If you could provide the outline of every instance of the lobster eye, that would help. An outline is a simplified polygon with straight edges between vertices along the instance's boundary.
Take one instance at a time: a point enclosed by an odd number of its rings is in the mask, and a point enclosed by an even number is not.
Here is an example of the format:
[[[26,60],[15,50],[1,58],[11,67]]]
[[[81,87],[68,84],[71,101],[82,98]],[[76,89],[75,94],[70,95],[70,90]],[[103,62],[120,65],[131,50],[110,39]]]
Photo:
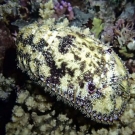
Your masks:
[[[93,82],[89,82],[88,85],[88,91],[91,95],[94,91],[95,89],[95,86]]]

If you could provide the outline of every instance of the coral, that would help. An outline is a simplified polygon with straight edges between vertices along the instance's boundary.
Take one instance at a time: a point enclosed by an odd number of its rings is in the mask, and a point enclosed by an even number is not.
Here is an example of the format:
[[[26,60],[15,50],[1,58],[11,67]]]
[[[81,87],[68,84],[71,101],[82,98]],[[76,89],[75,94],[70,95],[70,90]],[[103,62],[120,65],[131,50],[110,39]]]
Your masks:
[[[66,15],[69,20],[73,20],[74,18],[74,14],[73,9],[70,3],[67,2],[62,0],[59,4],[59,2],[56,2],[54,7],[55,11],[55,18],[59,18],[67,12],[67,14]]]
[[[106,42],[109,43],[113,43],[114,39],[114,28],[115,26],[109,24],[104,26],[104,31],[103,31],[101,36],[101,40],[106,43]]]
[[[102,20],[94,17],[93,22],[93,24],[92,22],[93,26],[91,30],[92,33],[94,33],[95,37],[99,37],[99,35],[102,31],[104,26],[103,25]]]
[[[49,0],[49,1],[45,3],[41,3],[40,5],[39,14],[43,19],[47,19],[52,17],[55,11],[54,10],[54,4],[52,0]]]
[[[134,117],[135,113],[135,90],[134,86],[135,74],[130,74],[129,79],[130,77],[131,89],[131,97],[132,97],[129,101],[129,103],[124,113],[120,119],[121,123],[118,122],[111,126],[106,127],[103,125],[97,125],[97,123],[94,123],[88,119],[84,118],[82,115],[72,108],[64,105],[61,101],[57,102],[55,98],[50,97],[47,93],[43,93],[41,88],[40,88],[33,84],[32,83],[30,88],[26,90],[21,90],[21,91],[18,95],[16,102],[16,105],[14,106],[11,120],[6,126],[6,135],[12,135],[14,134],[23,135],[27,134],[32,135],[40,135],[38,134],[44,135],[44,134],[48,135],[52,134],[59,135],[108,135],[117,135],[121,134],[124,135],[133,135],[135,132],[135,121]],[[33,100],[35,103],[35,107],[32,107],[30,112],[26,103],[28,101],[26,100],[33,96]],[[45,112],[41,112],[43,111],[37,108],[41,105],[40,104],[44,104],[45,106],[49,104],[52,105]]]
[[[130,87],[131,91],[131,97],[135,98],[135,82],[134,84],[135,80],[135,73],[133,73],[129,75],[129,81],[131,85]],[[134,99],[133,100],[134,102]]]
[[[0,72],[0,100],[7,100],[13,90],[13,88],[15,85],[15,81],[14,80],[10,78],[5,78]]]
[[[12,121],[6,125],[6,134],[9,135],[16,134],[23,135],[27,134],[32,135],[40,135],[38,134],[44,135],[44,134],[48,135],[52,134],[59,135],[86,135],[87,130],[88,132],[89,125],[82,126],[80,123],[79,127],[80,129],[77,133],[76,128],[76,126],[71,118],[67,117],[65,113],[69,114],[67,115],[72,115],[68,109],[62,110],[62,112],[60,112],[63,107],[65,108],[61,102],[59,105],[59,107],[57,107],[54,99],[48,98],[47,94],[40,92],[42,91],[37,89],[38,88],[34,85],[32,88],[33,93],[31,95],[30,92],[32,90],[22,90],[22,92],[20,93],[18,93],[18,97],[16,101],[16,105],[14,107],[12,111],[13,112],[12,117]],[[26,103],[29,102],[30,102],[31,105],[31,101],[28,100],[32,97],[33,97],[33,101],[35,105],[34,107],[31,107],[31,111],[29,111],[29,104]],[[46,109],[43,113],[42,109],[37,108],[42,104],[47,107],[49,105],[48,110],[46,107]],[[59,112],[59,113],[56,112],[60,111]],[[80,121],[78,120],[77,120],[78,122]],[[22,131],[23,129],[23,133]]]
[[[18,3],[16,2],[8,1],[6,4],[0,5],[0,20],[1,20],[7,23],[8,24],[9,19],[8,21],[7,17],[13,15],[14,16],[18,15],[17,14]]]
[[[126,61],[126,65],[127,67],[131,73],[135,72],[135,60],[134,59],[130,59]]]
[[[134,39],[127,44],[127,48],[130,50],[135,51],[135,40]]]
[[[134,39],[135,37],[134,22],[130,20],[118,19],[115,23],[115,25],[110,25],[110,26],[108,25],[104,27],[104,30],[101,36],[102,40],[103,41],[108,43],[114,47],[114,48],[118,48],[119,49],[118,51],[120,54],[121,55],[125,57],[126,58],[133,58],[134,56],[134,52],[132,51],[135,51],[135,43]]]
[[[115,37],[115,41],[116,39],[118,43],[120,48],[127,45],[128,43],[132,42],[134,37],[135,37],[135,31],[133,30],[134,26],[134,23],[131,21],[130,20],[118,19],[116,22],[115,26],[116,26],[114,29]]]
[[[131,58],[134,57],[134,53],[130,52],[129,53],[126,47],[122,47],[119,49],[119,53],[123,56],[127,58]]]
[[[73,20],[74,19],[74,15],[72,7],[70,3],[64,1],[58,2],[54,2],[51,0],[47,2],[43,4],[43,3],[40,4],[39,15],[44,19],[53,18],[57,19],[56,20],[65,15],[69,20]]]
[[[134,26],[134,22],[130,20],[118,19],[115,23],[115,25],[110,25],[110,26],[108,25],[104,27],[104,31],[101,36],[103,41],[105,42],[109,42],[113,47],[117,47],[121,49],[120,50],[119,52],[123,54],[127,57],[131,57],[132,53],[128,51],[129,50],[130,50],[134,51],[135,49],[134,41],[135,35]],[[127,49],[128,47],[128,50]]]
[[[38,10],[40,6],[39,6],[41,2],[40,0],[19,0],[21,1],[13,0],[7,0],[9,1],[6,1],[2,4],[0,6],[0,20],[7,24],[8,25],[9,25],[15,21],[19,19],[25,21],[23,20],[28,21],[29,21],[30,17],[32,18],[33,17],[34,19],[36,18],[37,20],[38,16]],[[32,15],[32,17],[30,16]]]

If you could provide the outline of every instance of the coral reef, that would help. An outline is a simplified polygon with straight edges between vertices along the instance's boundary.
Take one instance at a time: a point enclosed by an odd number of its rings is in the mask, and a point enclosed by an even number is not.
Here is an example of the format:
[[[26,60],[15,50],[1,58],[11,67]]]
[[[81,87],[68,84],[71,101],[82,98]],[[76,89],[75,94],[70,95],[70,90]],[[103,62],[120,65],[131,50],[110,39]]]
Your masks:
[[[92,22],[93,26],[91,30],[92,34],[93,32],[96,38],[97,37],[98,39],[99,35],[103,29],[103,24],[101,19],[95,18],[93,20],[93,24]]]
[[[127,67],[131,73],[135,72],[135,60],[134,59],[130,59],[126,61],[126,65]]]
[[[13,90],[13,87],[15,87],[15,81],[11,78],[6,79],[0,72],[0,100],[7,100]]]
[[[57,20],[58,19],[65,16],[66,17],[70,20],[73,20],[74,18],[74,14],[71,4],[67,2],[62,0],[59,2],[58,1],[54,2],[51,0],[46,3],[41,3],[40,6],[39,14],[43,19],[54,18]]]
[[[108,26],[104,27],[104,30],[102,34],[102,40],[105,42],[107,42],[115,48],[119,48],[119,52],[121,55],[126,57],[127,58],[133,58],[134,56],[133,50],[134,52],[135,50],[135,39],[134,41],[135,36],[134,23],[132,20],[122,19],[118,19],[115,23],[115,25],[110,25],[112,26],[106,25]]]
[[[85,135],[88,131],[89,126],[88,124],[84,125],[79,125],[79,131],[76,131],[76,129],[77,125],[74,123],[73,118],[76,114],[70,114],[70,110],[74,111],[72,110],[74,109],[68,108],[61,102],[60,101],[58,107],[56,104],[56,99],[52,98],[47,98],[50,97],[47,93],[40,92],[43,90],[39,90],[39,88],[34,85],[34,87],[30,87],[32,88],[28,90],[26,90],[18,94],[18,97],[16,101],[16,105],[14,107],[12,111],[13,113],[12,118],[12,122],[8,123],[6,127],[6,134],[8,135],[17,134],[22,135],[26,134],[33,135],[45,135],[43,134],[50,135]],[[79,119],[79,117],[77,120],[79,124]],[[32,89],[32,92],[33,90],[32,94],[30,94]],[[65,115],[69,115],[69,116],[67,116]],[[74,115],[72,116],[70,116],[70,115]]]
[[[50,18],[53,17],[54,11],[55,13],[54,8],[54,4],[52,0],[48,1],[47,3],[43,3],[42,5],[42,3],[40,4],[39,15],[44,19]]]
[[[2,20],[4,22],[9,23],[9,20],[6,18],[9,16],[13,16],[13,17],[17,15],[17,11],[18,5],[16,2],[8,1],[6,4],[0,5],[0,20]]]
[[[135,113],[135,90],[134,86],[135,74],[133,74],[129,77],[132,85],[131,86],[131,98],[126,109],[126,110],[120,119],[120,123],[118,122],[111,126],[107,127],[103,125],[99,125],[96,123],[91,121],[91,120],[84,117],[78,112],[71,107],[69,107],[65,105],[60,101],[56,101],[56,99],[51,97],[46,93],[44,93],[42,89],[35,85],[31,84],[27,89],[28,90],[22,90],[22,92],[18,93],[18,98],[17,96],[16,104],[13,109],[12,120],[6,126],[6,134],[8,135],[17,134],[22,135],[26,134],[33,135],[45,135],[43,134],[50,135],[104,135],[119,135],[117,134],[126,135],[133,135],[135,132],[135,121],[134,117]]]
[[[115,24],[114,26],[106,26],[104,30],[105,32],[103,34],[103,38],[105,39],[102,39],[106,42],[107,41],[111,41],[114,47],[120,47],[120,48],[124,46],[130,46],[127,48],[132,49],[133,49],[133,45],[131,45],[131,43],[134,44],[135,31],[133,30],[134,28],[134,23],[131,21],[130,20],[118,19]]]
[[[134,42],[135,32],[133,29],[134,28],[134,24],[133,22],[128,20],[128,21],[122,19],[118,19],[120,20],[117,20],[116,25],[115,29],[114,27],[115,39],[116,39],[118,43],[114,43],[117,44],[118,44],[120,48],[127,45],[128,47],[128,48],[132,49],[131,45],[128,45],[132,43],[130,42]]]
[[[59,4],[59,2],[55,3],[54,10],[55,8],[55,18],[59,18],[64,14],[66,13],[66,15],[69,20],[73,20],[74,18],[74,14],[71,4],[67,2],[62,0]]]

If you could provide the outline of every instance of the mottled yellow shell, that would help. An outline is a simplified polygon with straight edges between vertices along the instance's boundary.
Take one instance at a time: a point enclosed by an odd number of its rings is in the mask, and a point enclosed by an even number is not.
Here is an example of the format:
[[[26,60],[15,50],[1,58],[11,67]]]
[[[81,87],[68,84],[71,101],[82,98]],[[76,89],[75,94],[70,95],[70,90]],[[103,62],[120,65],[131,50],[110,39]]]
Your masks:
[[[128,74],[126,69],[124,65],[120,59],[112,49],[98,40],[93,37],[90,33],[88,29],[81,30],[76,27],[69,27],[61,23],[55,25],[46,23],[39,25],[37,23],[33,23],[23,28],[19,33],[16,44],[17,44],[17,51],[18,67],[27,72],[31,79],[32,79],[44,86],[46,90],[56,95],[58,99],[61,99],[68,104],[73,106],[78,109],[84,114],[94,120],[98,122],[110,124],[114,121],[119,119],[120,116],[123,112],[129,98],[129,86],[127,78]]]

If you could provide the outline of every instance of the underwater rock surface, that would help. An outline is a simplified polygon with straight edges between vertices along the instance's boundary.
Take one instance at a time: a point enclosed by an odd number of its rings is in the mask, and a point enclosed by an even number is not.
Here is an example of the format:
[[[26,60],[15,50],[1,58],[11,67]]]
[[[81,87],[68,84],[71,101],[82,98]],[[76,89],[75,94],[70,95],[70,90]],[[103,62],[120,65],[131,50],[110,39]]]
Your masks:
[[[45,87],[45,91],[49,91],[52,95],[56,95],[58,99],[60,99],[72,106],[80,110],[81,112],[95,121],[107,124],[111,124],[120,117],[124,110],[130,94],[129,91],[128,74],[127,70],[122,62],[115,52],[108,46],[102,43],[91,35],[89,29],[80,29],[73,26],[68,28],[68,21],[66,20],[62,23],[53,24],[54,22],[51,18],[42,24],[34,23],[24,27],[20,31],[18,35],[16,43],[17,47],[17,51],[18,67],[28,74],[34,81]]]

